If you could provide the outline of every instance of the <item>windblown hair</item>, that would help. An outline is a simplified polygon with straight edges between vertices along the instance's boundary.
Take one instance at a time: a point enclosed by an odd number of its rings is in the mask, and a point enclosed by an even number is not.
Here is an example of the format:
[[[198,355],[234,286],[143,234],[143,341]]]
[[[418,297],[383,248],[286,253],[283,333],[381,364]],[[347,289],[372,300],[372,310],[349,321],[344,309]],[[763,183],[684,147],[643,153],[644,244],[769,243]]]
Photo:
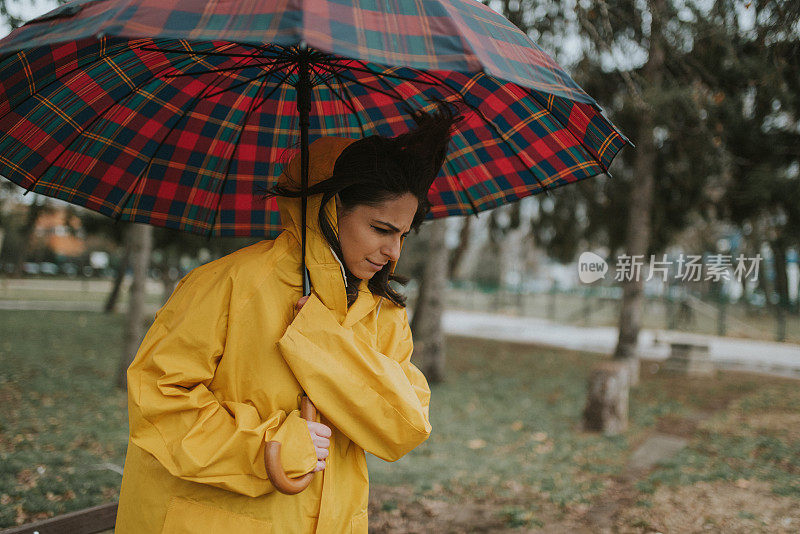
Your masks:
[[[437,108],[431,113],[421,110],[411,110],[410,114],[416,124],[416,128],[395,137],[372,135],[356,141],[345,148],[335,162],[332,176],[308,188],[308,195],[322,194],[322,208],[338,193],[342,205],[341,211],[346,212],[358,205],[374,206],[407,193],[414,195],[419,203],[411,227],[416,231],[432,207],[426,195],[442,166],[447,152],[452,127],[463,118],[453,104],[437,100]],[[404,285],[409,279],[397,274],[390,274],[391,262],[387,264],[369,280],[368,287],[372,293],[387,298],[400,307],[405,307],[406,297],[393,289],[388,283],[394,280]],[[324,237],[339,258],[343,258],[340,242],[333,226],[320,208],[319,223]],[[348,294],[348,307],[357,297],[358,280],[345,266]],[[300,190],[275,185],[268,192],[268,196],[300,197]]]

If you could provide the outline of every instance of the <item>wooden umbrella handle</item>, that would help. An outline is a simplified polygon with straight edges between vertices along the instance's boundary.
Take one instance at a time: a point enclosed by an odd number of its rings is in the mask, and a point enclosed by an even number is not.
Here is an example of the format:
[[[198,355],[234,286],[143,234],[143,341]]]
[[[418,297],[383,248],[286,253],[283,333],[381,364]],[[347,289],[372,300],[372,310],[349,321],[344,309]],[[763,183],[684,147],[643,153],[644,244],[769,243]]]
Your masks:
[[[304,490],[310,483],[314,475],[313,471],[296,478],[289,478],[286,474],[281,462],[280,449],[281,451],[281,443],[274,441],[270,441],[266,444],[265,455],[266,470],[269,478],[273,485],[279,492],[291,495],[296,494]],[[314,421],[316,416],[316,408],[308,397],[303,395],[301,399],[301,416],[308,421]]]

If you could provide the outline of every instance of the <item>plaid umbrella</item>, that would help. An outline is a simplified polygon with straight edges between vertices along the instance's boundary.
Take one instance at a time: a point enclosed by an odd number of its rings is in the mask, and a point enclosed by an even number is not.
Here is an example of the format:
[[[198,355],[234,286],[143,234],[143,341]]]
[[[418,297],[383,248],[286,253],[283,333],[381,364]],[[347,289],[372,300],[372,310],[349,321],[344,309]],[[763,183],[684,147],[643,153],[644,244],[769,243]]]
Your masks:
[[[406,106],[427,107],[434,98],[461,103],[467,115],[454,134],[446,161],[430,192],[433,217],[474,213],[604,172],[627,140],[602,114],[596,103],[543,51],[504,17],[474,0],[383,1],[301,0],[236,2],[193,0],[80,0],[61,7],[17,29],[0,42],[0,173],[28,190],[59,198],[113,217],[209,235],[274,237],[282,230],[274,199],[265,204],[259,194],[275,182],[285,163],[297,149],[302,126],[297,104],[306,101],[309,140],[328,135],[358,138],[374,133],[394,137],[413,126]]]
[[[112,217],[204,234],[276,237],[282,229],[275,200],[264,203],[259,194],[273,184],[300,141],[302,188],[307,183],[309,139],[330,135],[358,138],[373,134],[396,136],[414,125],[409,106],[425,108],[438,99],[456,103],[467,112],[454,133],[443,168],[429,192],[433,217],[474,213],[604,172],[627,140],[602,114],[596,103],[544,52],[506,19],[475,0],[284,0],[280,1],[134,0],[76,0],[24,25],[0,43],[0,173],[27,189],[89,208]],[[267,444],[267,471],[276,488],[288,494],[303,491],[313,474],[289,480],[280,466],[280,443]],[[314,405],[304,396],[302,407],[305,419],[314,419]],[[310,293],[306,271],[303,294]]]

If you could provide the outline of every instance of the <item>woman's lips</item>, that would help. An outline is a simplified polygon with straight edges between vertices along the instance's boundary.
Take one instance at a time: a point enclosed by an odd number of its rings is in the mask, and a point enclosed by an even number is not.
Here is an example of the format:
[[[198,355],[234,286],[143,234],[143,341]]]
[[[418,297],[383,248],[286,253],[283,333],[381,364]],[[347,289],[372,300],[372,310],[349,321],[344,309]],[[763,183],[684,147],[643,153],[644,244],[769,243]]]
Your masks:
[[[367,259],[368,263],[374,268],[377,270],[379,270],[383,268],[385,264],[380,264],[370,261],[372,260]]]

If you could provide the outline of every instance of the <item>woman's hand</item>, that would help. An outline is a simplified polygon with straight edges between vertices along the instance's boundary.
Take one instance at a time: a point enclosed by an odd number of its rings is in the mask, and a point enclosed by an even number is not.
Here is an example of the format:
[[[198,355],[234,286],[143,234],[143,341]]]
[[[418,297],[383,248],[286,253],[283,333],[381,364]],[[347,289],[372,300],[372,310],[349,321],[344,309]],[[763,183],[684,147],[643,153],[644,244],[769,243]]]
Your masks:
[[[295,306],[295,311],[299,312],[300,310],[307,301],[311,295],[307,295],[299,299]]]
[[[323,424],[312,421],[307,421],[307,423],[311,437],[315,447],[318,459],[316,468],[311,472],[315,472],[324,470],[326,466],[326,462],[324,461],[329,455],[330,438],[332,434],[331,428]]]

